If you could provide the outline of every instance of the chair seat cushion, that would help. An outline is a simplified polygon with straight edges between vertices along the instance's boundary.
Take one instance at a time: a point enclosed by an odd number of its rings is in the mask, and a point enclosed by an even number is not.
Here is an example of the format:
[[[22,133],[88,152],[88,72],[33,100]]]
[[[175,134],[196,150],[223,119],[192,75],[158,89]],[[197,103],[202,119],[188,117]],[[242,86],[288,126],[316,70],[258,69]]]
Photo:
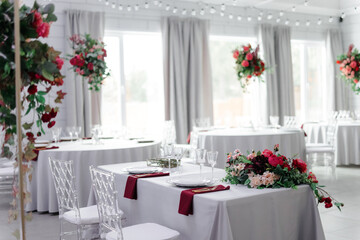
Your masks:
[[[77,225],[94,224],[99,223],[99,219],[97,207],[96,205],[95,205],[87,207],[81,208],[80,209],[80,215],[81,219],[79,218],[75,215],[75,211],[72,210],[72,211],[65,212],[63,215],[64,220]]]
[[[178,239],[180,235],[179,232],[155,223],[143,223],[145,224],[140,224],[127,227],[126,227],[122,229],[124,240],[174,240]],[[106,238],[108,240],[117,240],[117,233],[114,231],[107,233]]]

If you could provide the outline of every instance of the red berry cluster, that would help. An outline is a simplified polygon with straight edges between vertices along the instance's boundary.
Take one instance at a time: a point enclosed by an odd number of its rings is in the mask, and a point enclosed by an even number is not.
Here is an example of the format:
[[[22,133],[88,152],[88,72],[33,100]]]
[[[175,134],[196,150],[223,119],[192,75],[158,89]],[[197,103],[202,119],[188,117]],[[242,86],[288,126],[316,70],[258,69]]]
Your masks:
[[[333,200],[329,197],[320,197],[322,198],[318,201],[321,203],[325,202],[325,208],[331,208],[333,206],[332,201]]]

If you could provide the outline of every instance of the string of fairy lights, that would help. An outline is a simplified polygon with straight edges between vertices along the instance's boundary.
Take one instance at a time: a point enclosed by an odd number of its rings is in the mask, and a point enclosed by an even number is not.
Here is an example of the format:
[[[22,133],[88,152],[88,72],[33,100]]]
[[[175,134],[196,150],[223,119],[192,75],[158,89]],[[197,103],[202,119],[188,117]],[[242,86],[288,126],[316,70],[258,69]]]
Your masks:
[[[302,5],[306,7],[311,7],[311,1],[317,1],[315,0],[294,0],[298,2],[289,8],[276,11],[276,10],[263,9],[255,7],[240,7],[237,0],[227,0],[226,3],[214,4],[200,1],[196,2],[167,0],[141,0],[137,1],[111,0],[98,0],[99,3],[113,9],[125,13],[137,12],[141,11],[150,10],[166,11],[169,15],[188,16],[203,16],[208,15],[213,16],[217,15],[222,18],[237,21],[256,21],[261,22],[265,21],[269,22],[273,21],[279,24],[302,26],[320,25],[326,23],[331,24],[339,19],[344,19],[347,14],[355,14],[360,13],[360,4],[351,9],[347,9],[340,11],[332,16],[317,16],[301,13],[300,14],[308,16],[307,19],[293,19],[298,7]],[[47,2],[52,0],[43,0]]]

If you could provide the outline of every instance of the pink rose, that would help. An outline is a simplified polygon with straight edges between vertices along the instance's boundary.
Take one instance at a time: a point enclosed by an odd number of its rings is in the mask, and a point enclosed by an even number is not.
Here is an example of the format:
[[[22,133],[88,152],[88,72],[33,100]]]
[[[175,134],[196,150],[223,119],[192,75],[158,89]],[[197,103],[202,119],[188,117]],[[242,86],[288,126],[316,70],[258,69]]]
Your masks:
[[[36,31],[38,33],[38,37],[42,37],[44,38],[48,37],[50,28],[50,24],[46,22],[41,23],[37,28]]]
[[[243,60],[241,64],[243,67],[248,67],[249,66],[249,62],[245,60]]]
[[[265,149],[262,153],[262,155],[268,158],[273,155],[273,152],[267,149]]]
[[[236,59],[237,59],[239,55],[239,51],[237,50],[236,49],[233,53],[233,57]]]
[[[278,165],[282,166],[284,163],[283,159],[282,157],[278,157],[275,155],[273,155],[269,157],[268,160],[269,164],[274,167],[276,167]]]
[[[63,59],[62,59],[58,56],[57,55],[55,62],[57,64],[57,68],[60,70],[61,70],[64,63]]]
[[[43,22],[41,14],[37,11],[35,9],[34,13],[34,17],[33,21],[32,26],[36,28],[42,24]]]
[[[246,55],[246,59],[250,61],[253,59],[253,55],[250,53],[249,53]]]
[[[245,46],[243,46],[243,50],[246,52],[250,51],[249,50],[249,47]]]
[[[350,63],[350,67],[354,69],[355,69],[357,65],[356,61],[353,61]]]

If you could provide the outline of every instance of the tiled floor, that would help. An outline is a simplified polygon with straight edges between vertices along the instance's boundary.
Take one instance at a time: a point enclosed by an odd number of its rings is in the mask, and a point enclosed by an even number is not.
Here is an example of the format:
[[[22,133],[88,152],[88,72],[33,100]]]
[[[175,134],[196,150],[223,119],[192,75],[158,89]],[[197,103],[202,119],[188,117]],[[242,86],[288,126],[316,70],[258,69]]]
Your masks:
[[[326,189],[336,198],[346,204],[341,213],[336,208],[326,209],[322,206],[319,206],[322,221],[327,240],[360,240],[360,234],[360,167],[343,167],[337,168],[336,177],[329,172],[330,169],[323,167],[315,167],[313,172],[316,174],[321,184],[326,185]],[[58,239],[58,216],[54,216],[47,214],[43,214],[33,213],[33,220],[27,224],[27,240],[47,240]],[[9,225],[7,222],[7,215],[9,198],[0,195],[0,240],[10,240],[15,238],[11,236],[12,229],[18,226],[15,224]]]

